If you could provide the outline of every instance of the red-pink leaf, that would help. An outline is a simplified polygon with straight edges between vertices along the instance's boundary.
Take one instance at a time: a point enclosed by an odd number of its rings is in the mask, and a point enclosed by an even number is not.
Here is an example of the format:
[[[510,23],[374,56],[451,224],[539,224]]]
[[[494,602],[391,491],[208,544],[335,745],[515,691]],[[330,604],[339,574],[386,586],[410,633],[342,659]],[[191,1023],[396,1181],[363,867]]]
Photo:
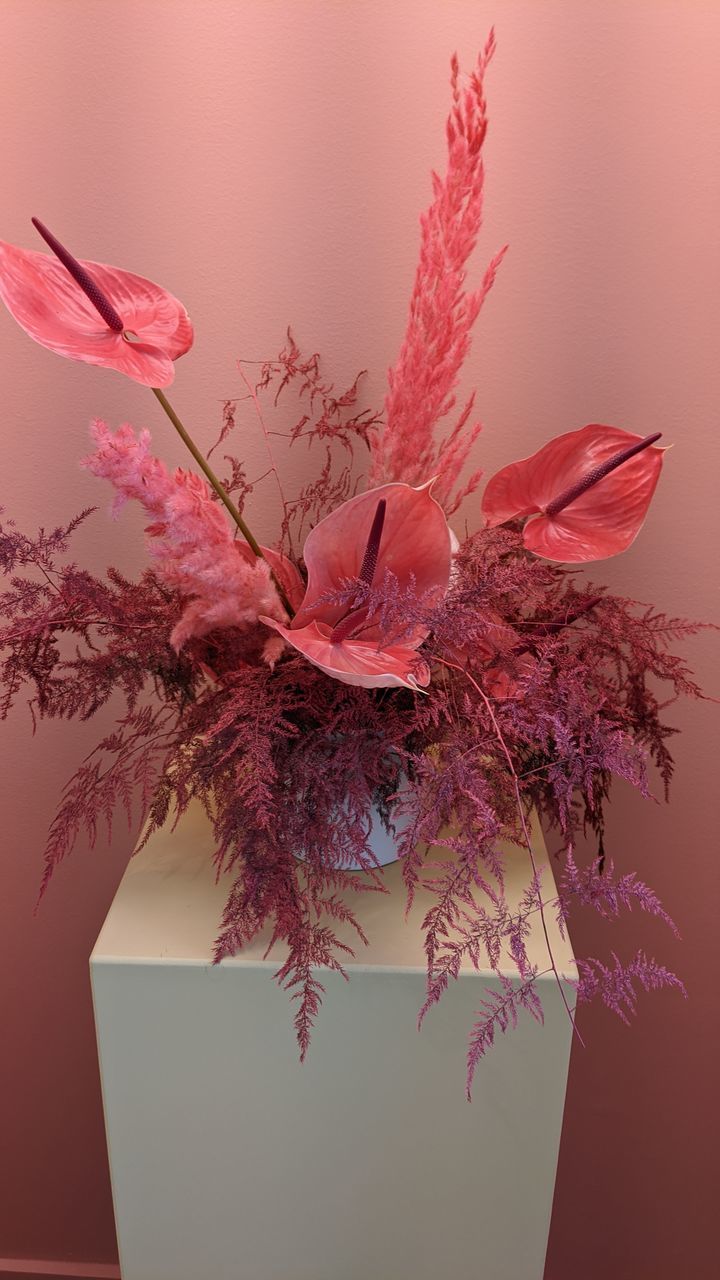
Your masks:
[[[611,426],[593,424],[557,437],[531,456],[506,466],[489,481],[481,505],[488,524],[494,526],[514,518],[529,517],[522,536],[527,549],[552,561],[579,562],[606,558],[622,552],[632,543],[643,523],[659,477],[665,449],[648,446],[589,487],[554,516],[544,514],[553,501],[620,452],[642,441],[642,437]]]
[[[261,619],[328,676],[346,683],[368,687],[404,686],[416,690],[430,682],[429,668],[415,653],[427,634],[427,628],[417,622],[407,628],[402,643],[392,643],[364,605],[355,609],[351,603],[331,604],[322,597],[342,591],[354,578],[370,586],[381,582],[386,570],[395,576],[400,590],[412,588],[418,597],[443,596],[449,584],[452,554],[451,534],[443,510],[430,495],[431,482],[417,489],[401,483],[385,485],[344,502],[309,533],[303,554],[308,573],[307,590],[296,615],[287,627],[266,616]]]
[[[415,649],[408,645],[388,645],[380,648],[377,643],[355,639],[346,639],[336,642],[331,641],[332,628],[326,624],[314,621],[299,629],[288,628],[268,617],[262,617],[261,621],[274,628],[286,641],[312,663],[333,678],[348,684],[370,688],[403,686],[416,691],[429,683],[430,673],[426,663],[419,659]]]
[[[82,259],[81,264],[114,306],[128,332],[137,336],[136,342],[109,328],[67,269],[55,257],[0,242],[0,296],[16,320],[31,338],[57,354],[119,371],[139,383],[153,387],[167,387],[175,377],[173,361],[188,351],[193,341],[193,329],[185,308],[173,295],[147,279],[115,267]]]
[[[413,582],[418,596],[435,591],[442,595],[447,590],[451,564],[451,537],[444,511],[430,494],[430,483],[418,488],[400,483],[391,483],[366,492],[346,502],[315,526],[306,540],[303,554],[308,573],[307,592],[292,626],[300,628],[313,620],[334,626],[348,610],[344,605],[318,604],[320,598],[330,592],[340,590],[347,580],[359,577],[369,536],[380,500],[385,499],[386,508],[374,579],[378,583],[387,569],[395,576],[401,589]],[[379,635],[377,629],[368,628],[364,638],[375,640]]]

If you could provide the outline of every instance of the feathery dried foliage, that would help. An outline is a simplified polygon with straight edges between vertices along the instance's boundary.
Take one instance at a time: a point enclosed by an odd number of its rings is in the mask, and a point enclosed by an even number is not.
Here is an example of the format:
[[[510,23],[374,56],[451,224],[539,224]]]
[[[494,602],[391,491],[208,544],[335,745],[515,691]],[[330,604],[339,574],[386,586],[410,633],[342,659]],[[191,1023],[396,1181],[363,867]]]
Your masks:
[[[469,1035],[467,1090],[482,1056],[523,1010],[542,1019],[538,980],[553,972],[573,1016],[552,952],[542,973],[528,955],[531,928],[553,917],[562,930],[579,906],[610,919],[635,906],[675,927],[653,891],[632,874],[605,864],[603,811],[615,776],[650,794],[649,765],[658,771],[667,795],[673,764],[664,709],[676,696],[702,697],[683,658],[668,648],[699,628],[614,595],[524,548],[520,519],[467,536],[454,556],[447,594],[421,594],[411,571],[401,583],[389,570],[365,573],[339,583],[320,603],[345,606],[344,622],[378,621],[380,649],[408,638],[431,677],[424,697],[409,687],[374,688],[333,679],[259,620],[286,617],[269,565],[241,547],[204,482],[190,472],[169,473],[127,425],[113,435],[98,421],[91,469],[114,482],[120,496],[137,498],[152,518],[153,569],[132,582],[112,568],[99,579],[68,559],[69,541],[89,510],[64,527],[32,537],[0,522],[0,562],[8,582],[0,597],[1,717],[24,695],[34,717],[89,718],[116,695],[124,704],[116,726],[81,765],[63,794],[48,840],[42,890],[82,829],[95,841],[101,822],[110,830],[117,810],[146,825],[144,839],[200,801],[213,827],[216,871],[228,875],[230,888],[215,947],[218,962],[259,936],[285,949],[275,977],[291,994],[301,1058],[321,1004],[323,970],[338,970],[365,938],[353,904],[355,894],[386,891],[370,838],[377,816],[394,833],[410,907],[422,886],[432,897],[422,923],[428,980],[420,1021],[467,965],[495,973]],[[370,450],[370,483],[436,481],[435,494],[450,513],[479,481],[459,479],[480,425],[471,423],[472,398],[443,441],[435,442],[435,427],[451,410],[472,327],[502,255],[495,257],[477,291],[465,292],[465,271],[482,222],[482,150],[487,124],[483,77],[494,48],[492,35],[464,89],[453,59],[447,175],[433,178],[433,203],[422,219],[421,251],[405,339],[390,379],[385,422],[360,404],[359,377],[339,395],[321,372],[318,354],[305,357],[291,335],[276,361],[263,362],[253,383],[239,361],[246,395],[225,403],[217,448],[229,445],[241,399],[252,403],[284,507],[272,571],[302,594],[302,537],[360,486],[357,447]],[[634,1012],[636,987],[682,986],[665,968],[640,952],[629,961],[578,960],[577,1000],[598,998],[623,1018]],[[287,435],[322,455],[312,482],[288,498],[276,464],[267,413],[294,396],[298,417]],[[557,890],[544,887],[535,861],[528,817],[534,809],[559,838]],[[504,893],[507,843],[528,860],[527,888],[514,906]],[[242,459],[227,453],[227,487],[243,507],[254,492]],[[576,864],[577,833],[588,829],[599,838],[599,859],[587,868]],[[385,499],[373,514],[381,539]]]
[[[276,976],[291,993],[302,1057],[322,998],[322,969],[343,969],[343,956],[365,940],[352,906],[354,893],[385,891],[369,838],[374,811],[394,821],[409,903],[422,883],[435,900],[423,922],[428,971],[423,1017],[466,963],[495,970],[500,988],[488,991],[468,1044],[468,1092],[477,1062],[498,1032],[513,1026],[520,1008],[539,1018],[538,975],[525,946],[536,913],[553,911],[564,926],[577,906],[590,906],[609,918],[634,905],[672,924],[654,893],[630,872],[616,878],[611,864],[580,869],[573,858],[576,835],[585,825],[602,835],[604,805],[615,775],[648,792],[647,761],[653,759],[667,784],[673,769],[657,684],[669,686],[670,695],[700,693],[681,658],[667,651],[667,639],[696,631],[693,625],[644,610],[527,553],[515,528],[484,530],[467,539],[458,553],[452,589],[440,605],[400,592],[389,573],[377,587],[347,583],[347,598],[362,592],[393,635],[421,619],[432,630],[421,652],[434,671],[427,697],[402,689],[368,689],[339,683],[287,649],[271,670],[263,661],[264,627],[226,627],[191,639],[179,655],[169,641],[185,602],[149,571],[133,584],[112,569],[103,581],[60,559],[85,512],[66,528],[28,538],[8,523],[0,527],[0,556],[10,583],[0,602],[7,623],[2,628],[4,711],[27,688],[35,717],[89,717],[116,691],[124,697],[126,712],[69,783],[49,835],[43,888],[83,827],[94,841],[101,821],[109,828],[117,808],[147,822],[145,838],[199,799],[214,825],[216,866],[232,880],[214,954],[220,961],[260,934],[287,949]],[[515,908],[505,900],[503,839],[529,852],[527,816],[533,807],[562,836],[557,892],[547,898],[529,866],[527,891]],[[609,1007],[627,1015],[634,979],[648,988],[675,981],[653,962],[636,960],[608,971],[596,960],[580,963],[579,999],[599,995]],[[506,977],[509,959],[517,969],[518,983]],[[360,877],[346,868],[353,861],[368,872]]]
[[[268,450],[270,469],[278,483],[283,504],[280,540],[282,550],[292,556],[298,556],[304,534],[325,514],[337,507],[356,491],[358,482],[354,464],[357,445],[369,450],[371,435],[381,421],[381,413],[359,407],[360,384],[365,371],[360,371],[350,386],[339,394],[322,373],[319,353],[304,356],[288,326],[285,345],[274,360],[262,361],[255,382],[251,381],[245,369],[254,362],[238,360],[238,368],[246,389],[244,397],[224,402],[222,430],[209,455],[229,438],[237,423],[238,406],[245,401],[251,401]],[[286,497],[275,459],[272,443],[273,436],[286,436],[291,446],[303,443],[310,449],[319,445],[323,454],[315,478],[290,500]],[[268,399],[269,411],[276,410],[281,402],[288,402],[299,415],[288,430],[269,426],[261,402],[264,396]],[[224,454],[233,478],[242,477],[243,499],[253,490],[246,480],[242,462],[232,454]]]

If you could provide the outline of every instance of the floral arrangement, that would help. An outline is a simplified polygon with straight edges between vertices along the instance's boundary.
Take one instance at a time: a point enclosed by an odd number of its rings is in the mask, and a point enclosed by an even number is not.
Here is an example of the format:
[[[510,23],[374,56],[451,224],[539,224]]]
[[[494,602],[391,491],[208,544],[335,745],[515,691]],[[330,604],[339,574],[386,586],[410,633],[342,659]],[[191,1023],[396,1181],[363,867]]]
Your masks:
[[[453,58],[446,174],[433,177],[433,201],[421,220],[421,247],[406,331],[381,414],[359,407],[359,379],[340,395],[292,339],[252,382],[240,361],[240,374],[270,450],[270,474],[280,486],[284,512],[275,545],[259,546],[246,520],[254,487],[232,445],[239,400],[226,402],[219,437],[228,474],[219,480],[164,395],[194,337],[184,306],[166,290],[125,270],[74,258],[38,220],[32,220],[54,256],[0,244],[0,295],[31,338],[64,356],[109,368],[149,387],[192,454],[197,470],[168,472],[144,430],[92,423],[94,450],[83,465],[116,488],[115,510],[133,499],[147,512],[150,567],[134,582],[110,567],[101,579],[66,559],[69,540],[89,510],[62,528],[28,537],[10,521],[0,526],[0,557],[10,582],[2,595],[3,715],[27,685],[34,717],[89,717],[119,692],[125,712],[69,782],[49,833],[42,890],[83,827],[94,837],[119,806],[145,822],[144,839],[199,798],[213,823],[216,869],[232,880],[214,952],[219,962],[266,928],[287,953],[275,977],[292,992],[301,1057],[305,1054],[323,991],[321,969],[342,970],[347,925],[366,941],[351,906],[353,892],[387,891],[370,837],[375,813],[394,835],[409,904],[420,882],[432,889],[433,905],[423,920],[428,989],[420,1020],[469,958],[499,973],[469,1033],[467,1088],[482,1055],[524,1009],[541,1021],[538,977],[524,946],[535,914],[554,913],[562,928],[582,904],[610,917],[634,905],[671,923],[653,891],[630,872],[618,874],[603,850],[603,808],[616,775],[649,794],[648,763],[655,765],[667,791],[673,768],[661,709],[677,694],[701,696],[683,660],[666,645],[697,627],[626,600],[579,576],[578,566],[625,551],[641,527],[664,463],[659,439],[596,423],[568,431],[490,478],[478,503],[480,471],[463,478],[479,430],[471,398],[458,413],[455,392],[475,321],[503,257],[497,254],[476,291],[465,289],[466,266],[481,227],[486,106],[483,83],[493,37],[464,81]],[[577,1000],[601,999],[624,1019],[635,1009],[636,989],[683,985],[665,967],[641,953],[610,966],[592,958],[578,959]],[[316,450],[316,478],[290,498],[281,485],[262,406],[294,395],[301,409],[290,440]],[[527,825],[532,807],[559,838],[556,885],[542,886]],[[503,840],[529,865],[526,893],[512,910],[505,898]],[[598,858],[586,867],[575,861],[576,836],[583,827],[597,834]],[[478,530],[458,540],[448,521],[462,505]],[[518,972],[514,982],[500,972],[510,956]],[[556,971],[550,947],[545,974]]]

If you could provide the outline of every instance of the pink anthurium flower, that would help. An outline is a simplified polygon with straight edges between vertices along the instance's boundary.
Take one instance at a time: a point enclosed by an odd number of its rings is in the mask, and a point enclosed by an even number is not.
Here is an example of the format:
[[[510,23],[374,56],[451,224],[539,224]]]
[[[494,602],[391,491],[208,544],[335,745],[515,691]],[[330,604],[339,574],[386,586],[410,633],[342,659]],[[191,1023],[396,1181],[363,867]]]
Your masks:
[[[288,627],[269,617],[261,619],[311,662],[336,680],[365,687],[404,686],[415,690],[430,683],[429,669],[416,652],[429,630],[417,623],[403,633],[400,643],[393,643],[367,608],[327,603],[326,596],[343,590],[354,578],[367,586],[379,583],[387,570],[396,577],[400,591],[411,586],[420,598],[442,597],[448,589],[451,565],[451,535],[443,510],[430,494],[431,482],[417,489],[402,483],[387,484],[352,498],[316,525],[305,542],[304,558],[308,573],[307,589],[297,613]]]
[[[121,269],[96,262],[76,260],[36,218],[33,223],[54,252],[55,257],[0,242],[0,296],[20,326],[37,342],[60,355],[117,370],[140,384],[155,388],[167,387],[174,379],[174,361],[190,349],[194,332],[185,308],[173,295],[145,278]]]
[[[489,480],[482,501],[482,510],[490,527],[515,518],[530,517],[523,530],[524,546],[538,555],[558,562],[580,562],[607,558],[622,552],[632,543],[642,525],[659,478],[665,449],[652,447],[660,432],[644,438],[611,426],[593,424],[555,438],[530,457],[508,465]]]

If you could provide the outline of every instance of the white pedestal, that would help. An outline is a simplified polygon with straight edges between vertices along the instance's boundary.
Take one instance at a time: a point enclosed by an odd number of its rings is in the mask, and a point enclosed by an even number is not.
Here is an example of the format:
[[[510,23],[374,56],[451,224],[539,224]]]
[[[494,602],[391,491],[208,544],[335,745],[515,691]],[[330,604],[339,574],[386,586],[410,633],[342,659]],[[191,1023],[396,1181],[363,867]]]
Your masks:
[[[350,982],[327,972],[324,1002],[305,1065],[297,1061],[289,997],[271,980],[279,958],[263,961],[259,945],[217,967],[208,961],[229,882],[214,883],[211,833],[202,812],[192,810],[174,833],[160,832],[130,864],[90,959],[114,1199],[123,1280],[527,1280],[542,1279],[570,1050],[570,1025],[554,982],[541,979],[545,1027],[523,1014],[516,1030],[500,1037],[476,1074],[472,1104],[464,1096],[466,1037],[490,974],[465,970],[416,1032],[416,1018],[424,994],[424,960],[418,923],[427,904],[421,898],[407,925],[398,865],[385,869],[392,894],[353,898],[370,943],[348,967]],[[552,928],[553,950],[562,973],[573,974],[572,951]],[[515,850],[508,886],[527,882],[527,855]],[[531,941],[531,956],[545,969],[547,956],[539,929]],[[549,888],[551,874],[538,830],[534,842]]]

